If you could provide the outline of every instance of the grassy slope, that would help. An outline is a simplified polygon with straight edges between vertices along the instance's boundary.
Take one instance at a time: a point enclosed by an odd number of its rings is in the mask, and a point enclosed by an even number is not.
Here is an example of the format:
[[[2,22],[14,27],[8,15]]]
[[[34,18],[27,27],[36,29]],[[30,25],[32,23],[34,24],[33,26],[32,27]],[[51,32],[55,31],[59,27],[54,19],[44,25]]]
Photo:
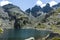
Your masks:
[[[60,18],[58,16],[60,12],[60,8],[58,8],[58,9],[54,11],[54,12],[51,16],[47,18],[48,20],[48,22],[42,23],[37,23],[39,24],[35,27],[42,29],[49,29],[56,33],[59,33],[60,35],[60,28],[58,27],[56,26],[58,26],[57,23],[60,22]],[[48,24],[49,24],[49,25],[48,26]],[[59,25],[60,25],[60,24],[59,23]]]

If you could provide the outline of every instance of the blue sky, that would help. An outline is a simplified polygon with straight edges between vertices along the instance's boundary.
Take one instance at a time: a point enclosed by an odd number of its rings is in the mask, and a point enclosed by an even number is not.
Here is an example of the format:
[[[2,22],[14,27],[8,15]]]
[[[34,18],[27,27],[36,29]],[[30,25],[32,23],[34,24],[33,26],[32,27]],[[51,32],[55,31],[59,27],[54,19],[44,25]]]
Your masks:
[[[31,8],[36,4],[37,0],[8,0],[13,3],[12,4],[19,6],[22,10],[27,10],[25,9]],[[44,3],[47,3],[53,0],[40,0]],[[55,0],[56,2],[60,2],[59,0]],[[1,1],[3,0],[0,0]]]

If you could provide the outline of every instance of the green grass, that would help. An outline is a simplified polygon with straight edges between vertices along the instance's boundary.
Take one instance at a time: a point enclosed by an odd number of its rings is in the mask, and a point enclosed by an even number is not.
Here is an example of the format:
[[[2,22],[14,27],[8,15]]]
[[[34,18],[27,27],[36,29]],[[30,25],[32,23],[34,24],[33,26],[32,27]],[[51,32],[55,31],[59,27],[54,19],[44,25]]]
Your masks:
[[[42,23],[40,23],[40,26],[38,23],[37,28],[43,28],[43,29],[47,26]]]
[[[54,26],[52,23],[51,27],[53,32],[55,33],[59,33],[60,35],[60,29],[57,28],[55,24]]]
[[[52,38],[52,40],[60,40],[60,38]]]

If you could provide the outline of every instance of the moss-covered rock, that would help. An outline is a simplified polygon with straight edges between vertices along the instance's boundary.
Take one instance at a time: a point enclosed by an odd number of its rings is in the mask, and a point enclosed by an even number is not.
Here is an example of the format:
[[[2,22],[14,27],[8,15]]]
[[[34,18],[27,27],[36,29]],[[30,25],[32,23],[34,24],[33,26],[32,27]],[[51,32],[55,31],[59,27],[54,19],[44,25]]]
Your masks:
[[[4,30],[1,28],[0,29],[0,33],[3,33]]]

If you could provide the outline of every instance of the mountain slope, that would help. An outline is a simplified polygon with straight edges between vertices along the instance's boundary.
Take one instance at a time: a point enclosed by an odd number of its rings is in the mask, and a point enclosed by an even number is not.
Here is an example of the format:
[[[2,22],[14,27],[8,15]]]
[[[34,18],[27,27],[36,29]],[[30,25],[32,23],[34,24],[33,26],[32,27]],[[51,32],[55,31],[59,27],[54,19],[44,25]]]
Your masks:
[[[12,27],[13,25],[8,24],[10,23],[8,13],[4,11],[4,10],[1,6],[0,9],[0,27],[3,28],[14,28]]]
[[[2,21],[4,21],[5,22],[5,24],[7,23],[7,25],[5,25],[10,27],[5,27],[5,28],[13,28],[13,29],[15,28],[18,29],[27,24],[26,23],[28,23],[29,18],[28,17],[25,12],[22,11],[20,8],[12,4],[8,4],[1,7],[0,7],[0,17],[2,18],[0,20],[2,19]],[[5,21],[5,20],[7,20]],[[6,17],[5,17],[6,16]],[[9,25],[10,25],[10,26]]]
[[[58,9],[60,7],[60,3],[58,3],[58,4],[53,6],[54,9]]]

